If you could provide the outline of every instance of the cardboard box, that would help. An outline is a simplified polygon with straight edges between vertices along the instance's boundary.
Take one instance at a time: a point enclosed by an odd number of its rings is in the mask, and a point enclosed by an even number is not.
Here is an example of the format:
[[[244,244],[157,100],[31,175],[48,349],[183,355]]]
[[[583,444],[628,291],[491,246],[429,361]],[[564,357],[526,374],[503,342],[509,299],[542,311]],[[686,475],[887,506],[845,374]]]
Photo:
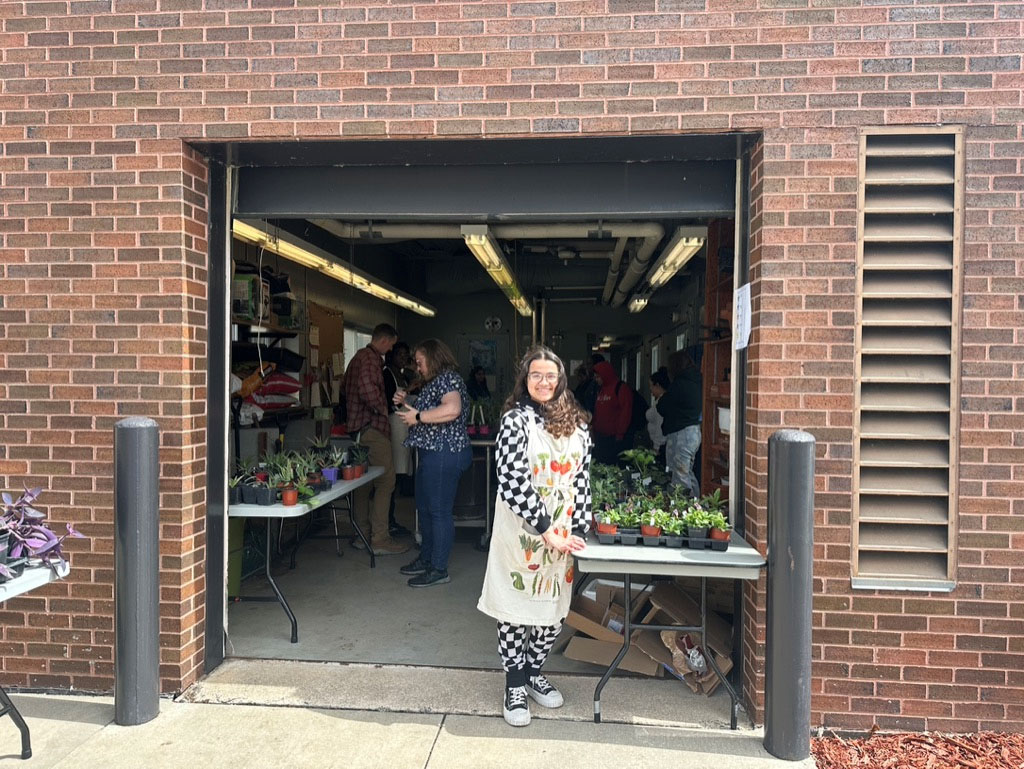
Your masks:
[[[671,619],[671,623],[699,627],[700,623],[700,609],[698,604],[681,590],[677,585],[670,583],[658,583],[651,594],[650,601],[652,605],[663,611]],[[700,632],[695,632],[690,634],[699,644],[708,646],[715,652],[725,657],[732,657],[732,626],[710,609],[706,614],[708,640],[699,639]]]
[[[602,623],[605,612],[604,608],[596,601],[578,594],[573,600],[571,608],[566,618],[565,623],[572,628],[596,640],[621,643],[622,636],[606,627]]]
[[[596,640],[577,635],[571,639],[564,652],[565,657],[606,667],[610,665],[622,647],[622,637],[616,642]],[[658,676],[662,674],[660,664],[653,660],[631,643],[631,647],[617,668],[649,676]]]

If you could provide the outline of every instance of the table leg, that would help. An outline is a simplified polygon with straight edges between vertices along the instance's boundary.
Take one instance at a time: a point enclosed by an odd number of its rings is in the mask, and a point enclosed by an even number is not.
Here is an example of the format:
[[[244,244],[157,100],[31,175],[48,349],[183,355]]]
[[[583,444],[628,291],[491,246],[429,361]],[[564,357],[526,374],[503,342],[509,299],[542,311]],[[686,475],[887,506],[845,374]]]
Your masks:
[[[705,658],[718,678],[729,694],[731,700],[730,713],[730,728],[734,731],[737,727],[737,720],[739,699],[737,693],[720,669],[714,659],[714,654],[707,642],[706,625],[706,578],[701,576],[701,600],[700,604],[701,614],[701,638],[704,645]]]
[[[481,551],[486,551],[489,546],[489,542],[491,534],[492,518],[491,474],[492,470],[492,446],[485,446],[485,465],[486,469],[485,486],[485,523],[484,532],[475,548]]]
[[[624,588],[624,612],[623,629],[624,641],[621,649],[598,683],[594,693],[594,723],[601,723],[600,695],[602,690],[629,650],[631,639],[631,578],[630,574],[623,574]]]
[[[288,617],[291,623],[291,643],[297,643],[297,621],[291,609],[273,578],[271,572],[271,553],[270,546],[271,526],[272,518],[267,518],[267,525],[266,568],[266,576],[278,600]]]
[[[0,710],[0,716],[9,715],[21,734],[22,749],[21,754],[21,759],[27,759],[31,758],[32,754],[29,728],[14,704],[9,698],[6,692],[0,686],[0,702],[3,706]]]
[[[354,508],[352,496],[352,491],[347,495],[350,522],[354,530],[359,538],[363,543],[370,555],[370,564],[371,568],[375,568],[375,554],[370,543],[356,522],[354,515]]]

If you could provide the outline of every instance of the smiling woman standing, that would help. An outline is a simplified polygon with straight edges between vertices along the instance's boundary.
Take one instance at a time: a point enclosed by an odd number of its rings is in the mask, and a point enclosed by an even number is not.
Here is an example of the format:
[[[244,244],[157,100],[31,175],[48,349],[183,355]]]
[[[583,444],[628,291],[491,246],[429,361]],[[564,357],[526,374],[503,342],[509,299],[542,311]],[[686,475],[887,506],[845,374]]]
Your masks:
[[[427,339],[416,345],[413,355],[421,388],[414,409],[405,405],[406,391],[399,388],[394,397],[399,417],[409,428],[409,435],[405,442],[406,447],[418,449],[418,461],[415,480],[415,496],[421,539],[420,556],[400,569],[401,573],[413,577],[406,583],[411,587],[427,587],[450,582],[447,567],[454,540],[453,506],[460,477],[473,461],[467,430],[469,400],[464,381],[458,373],[456,360],[447,345],[436,339]]]
[[[590,438],[586,425],[589,418],[568,389],[563,362],[549,348],[537,347],[528,352],[521,365],[496,440],[498,491],[486,574],[478,609],[498,621],[499,652],[506,678],[502,715],[511,726],[526,726],[530,721],[527,695],[543,707],[556,708],[564,704],[562,695],[540,671],[568,613],[573,581],[573,553],[583,549],[590,506]]]

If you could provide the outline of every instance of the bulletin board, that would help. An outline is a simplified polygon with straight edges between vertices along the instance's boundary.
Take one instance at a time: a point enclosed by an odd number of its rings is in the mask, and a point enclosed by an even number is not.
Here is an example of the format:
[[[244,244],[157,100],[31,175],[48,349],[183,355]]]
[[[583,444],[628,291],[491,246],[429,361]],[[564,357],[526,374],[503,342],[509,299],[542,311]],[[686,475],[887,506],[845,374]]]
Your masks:
[[[319,382],[324,384],[330,403],[336,402],[335,394],[344,372],[335,368],[334,361],[342,357],[344,342],[343,312],[339,309],[331,308],[308,301],[307,312],[309,325],[310,353],[309,360],[312,368],[315,359]],[[325,401],[321,405],[329,405]],[[312,387],[318,386],[315,382]]]

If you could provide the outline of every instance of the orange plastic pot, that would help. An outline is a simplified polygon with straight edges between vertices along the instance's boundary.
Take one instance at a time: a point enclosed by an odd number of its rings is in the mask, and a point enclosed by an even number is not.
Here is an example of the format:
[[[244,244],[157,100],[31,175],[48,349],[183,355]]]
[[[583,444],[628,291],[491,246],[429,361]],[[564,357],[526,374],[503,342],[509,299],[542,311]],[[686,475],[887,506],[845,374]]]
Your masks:
[[[281,493],[282,495],[282,504],[286,506],[292,506],[298,504],[298,491],[293,488],[291,489],[283,489]]]

